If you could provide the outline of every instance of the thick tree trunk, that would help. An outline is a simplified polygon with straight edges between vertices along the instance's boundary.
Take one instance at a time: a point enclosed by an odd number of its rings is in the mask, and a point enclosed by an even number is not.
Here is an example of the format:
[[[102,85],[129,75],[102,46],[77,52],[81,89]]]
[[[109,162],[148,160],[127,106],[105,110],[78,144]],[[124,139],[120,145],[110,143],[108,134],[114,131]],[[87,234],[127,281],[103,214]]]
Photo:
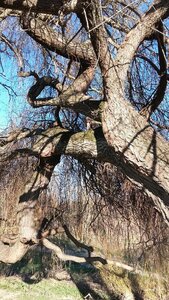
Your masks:
[[[49,182],[55,166],[60,160],[60,156],[57,155],[53,156],[51,154],[51,143],[46,144],[46,139],[44,139],[44,143],[42,148],[42,142],[36,143],[36,150],[40,152],[40,158],[39,165],[26,185],[24,191],[20,197],[18,202],[17,211],[17,222],[19,230],[17,237],[14,242],[11,238],[7,243],[5,238],[4,242],[0,242],[0,261],[7,263],[14,263],[21,259],[32,245],[39,243],[39,232],[41,225],[43,217],[43,211],[40,209],[38,201],[41,192],[47,187]]]
[[[89,6],[88,13],[89,24],[91,27],[91,32],[92,42],[101,67],[104,84],[103,86],[106,103],[102,118],[103,131],[108,144],[114,149],[115,155],[123,172],[138,185],[142,185],[146,192],[152,196],[156,207],[162,214],[166,222],[169,224],[169,147],[167,142],[151,127],[147,121],[132,108],[131,104],[126,100],[124,95],[125,83],[128,68],[141,42],[156,29],[153,27],[165,16],[169,13],[169,3],[165,1],[156,1],[156,5],[152,7],[149,11],[141,20],[135,28],[129,32],[124,42],[119,49],[115,61],[112,60],[108,48],[106,32],[102,23],[102,12],[97,0],[92,0],[93,5]]]
[[[61,101],[66,105],[78,105],[82,98],[86,96],[85,93],[94,76],[94,68],[97,56],[102,73],[105,104],[102,115],[103,133],[101,128],[84,132],[73,133],[59,127],[55,127],[36,133],[37,139],[31,150],[31,155],[40,156],[40,169],[36,171],[26,186],[24,192],[19,199],[18,210],[19,237],[15,244],[0,243],[0,261],[12,263],[20,259],[33,243],[38,243],[38,231],[40,227],[41,215],[36,219],[36,212],[38,200],[41,191],[47,187],[54,168],[58,162],[61,154],[70,155],[77,158],[94,158],[105,162],[109,162],[121,168],[126,175],[139,186],[143,187],[146,192],[152,197],[156,207],[162,214],[165,221],[169,226],[169,147],[167,143],[131,105],[125,98],[124,94],[127,71],[140,44],[145,38],[154,32],[156,24],[169,13],[169,4],[167,0],[156,1],[150,10],[130,32],[118,50],[116,58],[113,62],[110,52],[99,0],[90,1],[70,1],[69,11],[76,9],[78,3],[80,11],[76,11],[81,19],[82,23],[90,33],[93,49],[90,43],[75,43],[71,40],[69,43],[52,29],[35,18],[29,19],[22,23],[29,35],[48,49],[69,58],[79,60],[81,64],[86,64],[86,68],[68,89],[62,92],[56,100]],[[58,14],[63,5],[63,1],[48,1],[40,0],[26,1],[0,0],[0,7],[51,14]],[[36,99],[32,99],[31,88],[28,94],[28,100],[31,105],[44,104]],[[11,136],[12,140],[30,136],[30,131]],[[9,137],[2,144],[2,148],[6,149],[6,144],[11,142]],[[53,246],[45,239],[44,243],[52,250]],[[59,255],[66,259],[57,247],[53,248],[58,251]],[[82,2],[84,6],[80,9]],[[84,99],[89,100],[88,96]]]

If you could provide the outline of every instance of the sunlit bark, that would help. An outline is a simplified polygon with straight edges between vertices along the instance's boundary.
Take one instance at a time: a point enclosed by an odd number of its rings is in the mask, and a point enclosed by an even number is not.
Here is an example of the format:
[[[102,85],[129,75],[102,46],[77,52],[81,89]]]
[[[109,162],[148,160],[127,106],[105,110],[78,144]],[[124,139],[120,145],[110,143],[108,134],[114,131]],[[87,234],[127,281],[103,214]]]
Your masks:
[[[102,23],[101,12],[97,0],[93,2],[93,7],[88,12],[88,16],[91,28],[96,28],[91,31],[93,45],[97,54],[102,72],[104,83],[104,95],[107,102],[103,113],[102,122],[104,134],[109,145],[114,149],[117,159],[119,156],[119,164],[127,176],[139,185],[141,184],[145,189],[154,199],[156,207],[162,214],[167,223],[169,223],[169,176],[169,147],[167,142],[151,127],[147,121],[132,108],[131,104],[126,101],[124,96],[125,82],[128,68],[141,42],[155,30],[155,24],[168,14],[169,10],[169,5],[164,1],[158,1],[156,8],[152,7],[141,20],[136,27],[132,29],[119,49],[115,61],[112,60],[109,52],[106,33],[103,25],[97,26]]]
[[[61,259],[81,262],[94,261],[84,258],[68,257],[61,252],[60,248],[38,235],[42,220],[42,215],[36,216],[39,195],[48,185],[55,166],[59,163],[60,155],[65,154],[76,158],[91,159],[96,159],[103,162],[109,162],[121,168],[125,174],[148,194],[152,197],[155,206],[163,216],[165,222],[169,225],[169,145],[150,125],[145,118],[138,113],[125,98],[125,83],[128,69],[136,53],[139,46],[145,38],[151,36],[156,30],[156,25],[169,15],[169,2],[164,0],[155,1],[153,6],[149,10],[128,33],[123,43],[119,45],[115,59],[113,60],[110,51],[100,1],[96,0],[88,1],[70,1],[68,6],[63,5],[62,1],[14,1],[0,1],[0,7],[20,10],[24,12],[21,22],[23,29],[38,43],[46,49],[78,62],[82,69],[72,83],[62,90],[62,86],[59,81],[50,77],[40,77],[34,72],[28,72],[27,76],[33,75],[37,81],[29,90],[27,96],[28,103],[34,108],[42,106],[61,106],[71,108],[101,122],[101,126],[96,129],[76,133],[54,125],[46,130],[38,129],[34,130],[24,129],[15,132],[11,132],[8,136],[0,138],[0,151],[3,160],[13,158],[12,155],[17,155],[17,148],[13,152],[9,147],[16,141],[26,138],[35,137],[33,144],[31,149],[18,149],[18,153],[27,153],[39,159],[39,165],[26,185],[23,193],[18,200],[18,206],[17,210],[19,231],[18,239],[12,246],[2,242],[0,246],[0,261],[12,263],[20,259],[32,245],[41,242],[48,248],[54,250]],[[61,15],[74,11],[80,19],[82,25],[86,30],[89,40],[83,43],[78,43],[71,40],[66,41],[64,36],[50,27],[47,23],[29,14],[30,11],[58,15],[58,23],[61,22]],[[91,98],[86,92],[94,77],[98,63],[102,73],[104,102],[99,101],[94,105]],[[58,96],[51,98],[37,98],[46,86],[54,87],[58,91]],[[162,100],[166,87],[167,73],[163,82],[159,84],[160,90],[162,83],[163,89],[159,104]],[[166,63],[160,51],[162,73],[167,68]],[[13,254],[17,247],[19,252]],[[27,74],[21,71],[20,76]]]

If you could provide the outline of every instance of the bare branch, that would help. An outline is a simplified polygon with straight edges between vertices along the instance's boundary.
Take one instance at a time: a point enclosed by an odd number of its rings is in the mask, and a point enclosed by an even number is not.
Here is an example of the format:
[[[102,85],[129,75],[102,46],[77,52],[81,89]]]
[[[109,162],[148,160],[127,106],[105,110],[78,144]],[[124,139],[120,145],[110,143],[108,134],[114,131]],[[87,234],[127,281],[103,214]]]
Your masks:
[[[71,58],[73,60],[75,59],[84,62],[93,62],[95,59],[95,55],[90,42],[88,44],[87,42],[83,43],[77,43],[70,41],[66,41],[63,35],[58,32],[54,31],[50,26],[46,24],[42,21],[36,18],[30,18],[30,16],[25,16],[25,14],[22,20],[22,25],[24,29],[34,40],[41,44],[46,48],[59,54],[67,58]]]
[[[23,77],[23,78],[31,76],[33,76],[36,80],[37,81],[40,79],[38,75],[35,71],[23,72],[25,71],[19,71],[18,74],[19,77]]]
[[[64,254],[60,248],[61,247],[59,247],[53,243],[46,239],[43,239],[42,242],[43,245],[47,248],[54,251],[57,256],[57,257],[63,261],[71,261],[79,263],[87,263],[85,262],[91,263],[97,261],[101,262],[102,264],[106,264],[106,260],[104,258],[98,257],[85,257],[87,258],[75,256],[69,255]]]
[[[20,69],[23,69],[24,65],[22,56],[19,50],[20,49],[18,49],[14,46],[12,44],[1,32],[0,37],[0,39],[7,44],[9,48],[13,51],[18,61],[18,65]]]
[[[130,272],[138,273],[142,273],[144,271],[138,270],[135,268],[126,264],[113,260],[108,260],[99,256],[87,257],[81,257],[70,255],[68,255],[62,252],[62,250],[58,246],[46,239],[43,239],[42,242],[43,246],[53,251],[57,256],[57,257],[63,261],[71,261],[79,263],[90,263],[99,262],[103,264],[103,265],[110,264],[108,265],[113,265],[117,267],[119,267]]]
[[[164,97],[167,85],[167,63],[166,52],[165,41],[163,33],[163,26],[161,21],[158,28],[157,36],[158,46],[159,55],[160,71],[160,79],[159,84],[157,88],[156,92],[153,98],[150,103],[143,108],[140,113],[148,119],[150,118],[151,114],[155,111],[162,101]]]
[[[82,248],[87,250],[88,251],[88,255],[89,257],[91,256],[91,252],[95,251],[94,250],[92,246],[88,246],[83,243],[78,241],[70,232],[66,224],[64,224],[62,225],[67,236],[78,248]]]
[[[7,144],[13,142],[15,142],[28,137],[32,137],[41,133],[43,131],[39,128],[31,129],[25,128],[21,128],[23,129],[18,129],[13,131],[9,133],[5,136],[0,136],[0,147],[2,147]]]
[[[74,81],[69,87],[63,87],[61,83],[57,79],[47,76],[40,78],[36,75],[37,82],[29,89],[27,98],[28,102],[32,107],[36,108],[46,106],[58,106],[72,108],[77,112],[79,112],[96,120],[100,121],[101,107],[102,106],[101,101],[96,101],[92,100],[90,96],[84,94],[88,88],[93,78],[95,69],[94,66],[90,66],[84,70]],[[37,98],[38,96],[43,90],[46,86],[50,86],[58,90],[60,96],[54,97]],[[31,75],[35,76],[33,72],[23,73],[22,71],[21,76],[31,76]]]

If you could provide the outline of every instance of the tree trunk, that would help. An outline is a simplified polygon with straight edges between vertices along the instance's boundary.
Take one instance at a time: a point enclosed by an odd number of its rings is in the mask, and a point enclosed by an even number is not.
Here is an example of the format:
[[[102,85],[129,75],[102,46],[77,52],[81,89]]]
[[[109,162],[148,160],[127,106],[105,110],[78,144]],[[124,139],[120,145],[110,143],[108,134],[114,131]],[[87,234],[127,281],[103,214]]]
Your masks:
[[[141,42],[155,30],[154,27],[166,14],[169,14],[169,4],[165,0],[161,1],[156,1],[156,5],[151,8],[142,18],[136,27],[133,28],[126,37],[125,40],[119,49],[115,60],[113,62],[108,48],[107,37],[104,26],[98,24],[102,24],[102,14],[98,0],[92,0],[93,5],[87,6],[88,18],[91,29],[91,39],[102,70],[104,94],[106,102],[105,108],[103,112],[102,121],[104,135],[109,145],[114,149],[116,157],[123,172],[133,181],[139,186],[143,186],[143,189],[153,198],[155,206],[162,214],[169,226],[169,145],[132,106],[125,98],[124,92],[125,88],[125,82],[129,66]]]

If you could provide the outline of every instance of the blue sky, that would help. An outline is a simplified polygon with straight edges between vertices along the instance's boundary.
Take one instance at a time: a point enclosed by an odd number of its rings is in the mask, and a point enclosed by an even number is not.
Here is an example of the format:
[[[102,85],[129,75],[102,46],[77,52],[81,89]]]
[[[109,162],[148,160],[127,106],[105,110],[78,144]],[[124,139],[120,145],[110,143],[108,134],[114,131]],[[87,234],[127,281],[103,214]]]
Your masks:
[[[8,126],[9,118],[8,112],[9,106],[8,108],[9,97],[8,93],[1,85],[0,87],[0,99],[1,103],[0,116],[0,130],[1,130]]]
[[[21,118],[21,111],[26,110],[31,107],[26,103],[26,94],[28,90],[31,85],[33,78],[19,79],[17,75],[18,68],[16,59],[13,57],[13,53],[8,49],[8,54],[10,55],[5,55],[4,52],[1,52],[0,59],[0,118],[0,132],[4,129],[9,126],[10,121],[19,122]],[[26,42],[25,58],[32,71],[35,67],[35,71],[37,68],[37,73],[41,69],[42,71],[42,66],[40,66],[40,62],[42,64],[44,63],[38,59],[38,65],[36,61],[35,61],[37,57],[31,56],[31,62],[30,59],[30,52],[32,48],[32,42],[29,42],[29,38]],[[17,95],[11,92],[10,91],[10,96],[7,89],[2,85],[5,84],[9,86],[17,93]],[[165,24],[168,28],[169,21],[166,21]],[[0,48],[3,49],[2,42]],[[149,3],[152,1],[148,1]],[[142,9],[144,8],[146,7],[142,7]],[[40,55],[40,49],[39,52]]]
[[[14,76],[12,76],[12,78],[10,74],[10,80],[6,77],[1,77],[0,80],[0,103],[1,101],[0,110],[0,131],[1,131],[8,127],[12,121],[17,123],[19,120],[20,113],[24,107],[25,103],[26,103],[25,98],[25,85],[22,84],[24,83],[19,83],[18,79],[17,78],[16,70],[14,70]],[[12,91],[17,91],[16,86],[16,84],[19,88],[18,89],[18,95],[17,95]],[[12,69],[13,65],[13,63],[8,67]],[[10,90],[11,86],[13,90]]]
[[[1,102],[0,109],[0,130],[2,130],[8,127],[10,119],[11,119],[11,113],[13,109],[13,106],[15,102],[16,96],[14,92],[15,90],[16,92],[17,76],[17,68],[16,61],[13,60],[13,58],[8,56],[3,53],[1,54],[0,69],[0,104]]]

